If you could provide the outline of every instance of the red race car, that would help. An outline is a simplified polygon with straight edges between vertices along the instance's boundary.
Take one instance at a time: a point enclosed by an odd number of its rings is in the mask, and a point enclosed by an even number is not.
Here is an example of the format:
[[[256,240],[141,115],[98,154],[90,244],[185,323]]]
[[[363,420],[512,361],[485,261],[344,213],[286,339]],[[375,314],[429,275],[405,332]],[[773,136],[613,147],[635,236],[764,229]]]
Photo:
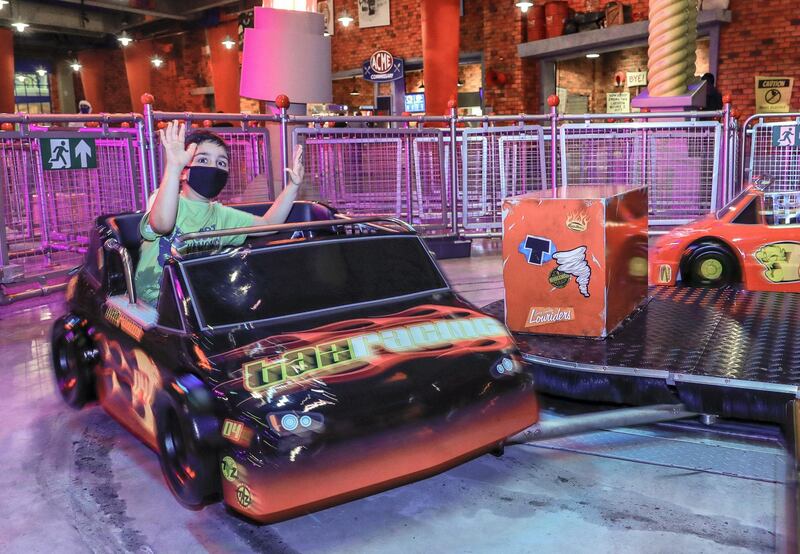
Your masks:
[[[650,282],[657,285],[674,285],[679,279],[685,284],[697,286],[718,286],[739,282],[748,290],[800,292],[800,190],[790,191],[774,190],[766,180],[749,186],[724,208],[688,225],[677,227],[657,241],[650,263]]]

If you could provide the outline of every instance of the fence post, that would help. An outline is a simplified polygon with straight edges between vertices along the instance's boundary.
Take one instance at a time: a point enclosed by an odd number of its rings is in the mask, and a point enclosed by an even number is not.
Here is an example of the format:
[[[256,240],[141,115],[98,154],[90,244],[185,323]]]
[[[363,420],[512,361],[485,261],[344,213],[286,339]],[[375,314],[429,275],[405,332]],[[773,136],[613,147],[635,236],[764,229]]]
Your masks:
[[[152,106],[154,99],[153,95],[149,93],[143,93],[140,99],[143,105],[145,144],[142,145],[144,149],[146,143],[147,155],[147,164],[144,170],[148,172],[148,177],[145,179],[147,187],[147,181],[155,189],[158,185],[158,178],[156,166],[157,161],[153,111]],[[145,207],[147,200],[145,199]]]
[[[731,120],[731,95],[726,93],[723,97],[723,102],[722,135],[720,147],[720,176],[717,185],[716,198],[718,204],[711,209],[716,209],[721,208],[724,204],[729,176],[728,166],[729,144],[729,132]]]
[[[448,104],[450,112],[450,166],[452,195],[451,216],[452,220],[453,234],[458,235],[458,204],[457,200],[458,196],[458,166],[456,157],[457,155],[457,111],[455,99],[449,99]],[[466,196],[462,201],[467,202]]]
[[[289,150],[288,123],[289,117],[287,111],[290,105],[290,100],[287,95],[280,94],[276,97],[275,104],[280,110],[280,141],[281,167],[281,174],[282,190],[288,186],[288,181],[289,177],[286,171],[289,161]]]
[[[550,107],[551,147],[550,151],[551,163],[551,184],[553,198],[557,197],[557,161],[558,151],[557,140],[558,142],[557,131],[558,115],[557,108],[561,99],[556,95],[549,95],[547,101]]]

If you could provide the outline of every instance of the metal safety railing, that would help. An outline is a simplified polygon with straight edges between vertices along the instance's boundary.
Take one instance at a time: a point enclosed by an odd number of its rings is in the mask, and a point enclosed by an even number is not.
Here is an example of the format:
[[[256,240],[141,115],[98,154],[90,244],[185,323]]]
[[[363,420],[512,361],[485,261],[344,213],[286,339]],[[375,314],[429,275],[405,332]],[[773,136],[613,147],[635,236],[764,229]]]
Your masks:
[[[161,112],[146,103],[143,114],[123,114],[52,116],[0,115],[0,303],[12,283],[29,282],[42,284],[80,262],[96,215],[144,209],[162,174],[162,158],[157,131],[172,119],[194,127],[210,127],[226,141],[230,150],[230,178],[220,201],[232,203],[271,200],[286,184],[291,149],[298,144],[305,148],[305,181],[301,189],[302,198],[324,201],[353,216],[394,217],[409,222],[428,235],[493,236],[502,232],[502,199],[538,190],[597,185],[649,186],[651,224],[677,225],[719,208],[739,191],[742,181],[766,173],[788,190],[796,188],[800,145],[778,148],[768,143],[772,127],[800,122],[800,114],[751,118],[740,128],[730,114],[730,104],[719,112],[559,115],[554,105],[546,115],[459,117],[453,107],[449,116],[335,117],[289,115],[286,101],[277,115]],[[81,138],[93,139],[96,150],[96,167],[59,171],[45,168],[42,159],[42,140]],[[63,125],[71,123],[93,126],[81,128],[39,128],[35,125]]]
[[[738,166],[742,180],[750,181],[758,177],[770,178],[771,190],[784,190],[791,191],[800,189],[800,113],[786,113],[782,114],[757,114],[745,119],[740,131]]]

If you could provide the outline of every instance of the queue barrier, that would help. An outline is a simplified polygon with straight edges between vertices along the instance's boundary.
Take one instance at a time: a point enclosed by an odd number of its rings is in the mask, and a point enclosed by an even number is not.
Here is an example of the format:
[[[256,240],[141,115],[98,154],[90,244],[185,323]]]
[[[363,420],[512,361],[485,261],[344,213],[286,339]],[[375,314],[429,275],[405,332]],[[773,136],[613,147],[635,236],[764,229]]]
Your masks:
[[[453,108],[450,116],[332,117],[289,115],[285,107],[277,114],[217,114],[158,112],[146,103],[143,114],[57,115],[0,115],[0,224],[0,303],[19,297],[7,293],[13,285],[30,282],[39,287],[81,262],[94,217],[103,213],[143,210],[161,177],[163,159],[157,129],[175,118],[191,126],[211,126],[230,146],[230,178],[222,202],[271,201],[286,183],[286,174],[278,169],[290,166],[292,147],[305,146],[305,178],[302,197],[324,201],[356,216],[390,216],[412,223],[425,235],[496,236],[502,228],[501,199],[544,189],[612,184],[624,187],[649,186],[651,225],[675,225],[716,210],[738,193],[743,180],[768,173],[785,191],[797,190],[800,146],[776,148],[769,143],[773,127],[800,122],[800,114],[754,116],[741,126],[730,115],[730,104],[721,112],[613,114],[559,115],[554,107],[545,115],[459,117]],[[97,150],[97,168],[60,171],[43,170],[41,140],[61,137],[94,139]],[[35,126],[71,124],[93,125],[80,129]]]

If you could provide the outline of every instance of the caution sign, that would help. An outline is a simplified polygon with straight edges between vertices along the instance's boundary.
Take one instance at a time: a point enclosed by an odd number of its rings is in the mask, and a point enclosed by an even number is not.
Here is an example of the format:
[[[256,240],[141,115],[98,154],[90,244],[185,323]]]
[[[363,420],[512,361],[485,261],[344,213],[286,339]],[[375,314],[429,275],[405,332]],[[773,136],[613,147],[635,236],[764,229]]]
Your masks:
[[[59,170],[92,169],[97,167],[96,145],[94,139],[84,138],[56,138],[51,139],[40,139],[42,168],[46,170]]]
[[[756,76],[755,84],[756,111],[760,113],[786,113],[790,111],[790,103],[794,79],[790,77],[770,77]]]

